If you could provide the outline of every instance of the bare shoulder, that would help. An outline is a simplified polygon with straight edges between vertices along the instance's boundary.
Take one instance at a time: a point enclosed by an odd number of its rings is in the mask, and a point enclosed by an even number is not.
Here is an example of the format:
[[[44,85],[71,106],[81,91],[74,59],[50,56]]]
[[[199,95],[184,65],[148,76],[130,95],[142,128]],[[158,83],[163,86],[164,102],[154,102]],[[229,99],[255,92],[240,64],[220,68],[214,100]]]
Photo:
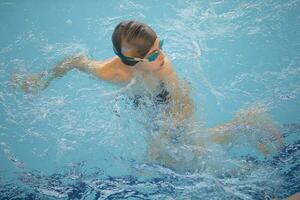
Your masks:
[[[112,58],[102,62],[97,61],[93,61],[93,65],[95,68],[95,74],[102,79],[113,82],[118,83],[125,83],[129,82],[132,78],[132,71],[119,60],[118,58],[114,57]]]

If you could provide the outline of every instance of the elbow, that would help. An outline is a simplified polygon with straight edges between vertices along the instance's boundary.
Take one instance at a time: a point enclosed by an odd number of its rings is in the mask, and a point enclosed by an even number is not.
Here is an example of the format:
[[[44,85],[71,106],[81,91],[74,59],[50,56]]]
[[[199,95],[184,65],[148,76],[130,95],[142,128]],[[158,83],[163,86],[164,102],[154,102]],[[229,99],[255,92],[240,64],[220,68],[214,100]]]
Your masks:
[[[178,120],[183,122],[184,121],[192,117],[194,110],[193,102],[189,99],[187,99],[189,98],[185,99],[182,103],[180,107],[181,107],[180,111],[178,118]]]

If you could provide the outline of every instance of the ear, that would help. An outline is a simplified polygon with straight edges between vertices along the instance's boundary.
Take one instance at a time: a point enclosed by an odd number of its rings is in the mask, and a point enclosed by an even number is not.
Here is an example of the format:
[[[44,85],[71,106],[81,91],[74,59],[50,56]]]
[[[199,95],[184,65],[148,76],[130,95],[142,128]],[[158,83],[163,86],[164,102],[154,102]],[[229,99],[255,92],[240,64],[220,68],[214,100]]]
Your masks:
[[[122,54],[125,56],[130,57],[134,57],[134,51],[132,50],[128,51],[127,51]]]

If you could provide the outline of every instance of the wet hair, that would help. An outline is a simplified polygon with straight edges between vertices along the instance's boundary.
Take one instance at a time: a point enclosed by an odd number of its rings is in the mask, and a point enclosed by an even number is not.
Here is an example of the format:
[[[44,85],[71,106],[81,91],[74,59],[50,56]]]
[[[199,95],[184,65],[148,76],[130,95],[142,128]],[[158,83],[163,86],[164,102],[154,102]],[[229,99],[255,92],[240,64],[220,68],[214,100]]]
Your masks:
[[[123,57],[122,48],[122,47],[127,46],[130,50],[134,50],[137,54],[133,57],[143,58],[145,57],[153,45],[157,37],[157,36],[153,29],[147,25],[143,23],[132,20],[128,20],[130,21],[123,21],[116,26],[113,32],[112,37],[112,42],[117,55],[119,54],[119,56],[124,64],[132,66],[136,64],[139,61],[135,61],[129,60]]]

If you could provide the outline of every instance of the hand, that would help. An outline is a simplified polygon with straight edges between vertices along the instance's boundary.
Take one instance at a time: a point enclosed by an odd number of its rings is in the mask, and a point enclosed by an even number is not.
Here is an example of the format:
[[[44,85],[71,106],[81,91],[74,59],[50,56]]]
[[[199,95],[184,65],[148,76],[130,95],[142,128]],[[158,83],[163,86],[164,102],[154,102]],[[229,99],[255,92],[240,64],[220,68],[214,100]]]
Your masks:
[[[21,87],[23,91],[28,93],[31,92],[37,92],[37,91],[45,89],[48,85],[48,83],[47,81],[42,79],[45,75],[45,73],[41,73],[37,74],[29,75],[26,79],[21,86]]]
[[[61,64],[56,66],[52,69],[52,74],[53,72],[54,77],[61,77],[63,76],[74,67],[70,66],[72,65],[67,65],[64,63]]]

